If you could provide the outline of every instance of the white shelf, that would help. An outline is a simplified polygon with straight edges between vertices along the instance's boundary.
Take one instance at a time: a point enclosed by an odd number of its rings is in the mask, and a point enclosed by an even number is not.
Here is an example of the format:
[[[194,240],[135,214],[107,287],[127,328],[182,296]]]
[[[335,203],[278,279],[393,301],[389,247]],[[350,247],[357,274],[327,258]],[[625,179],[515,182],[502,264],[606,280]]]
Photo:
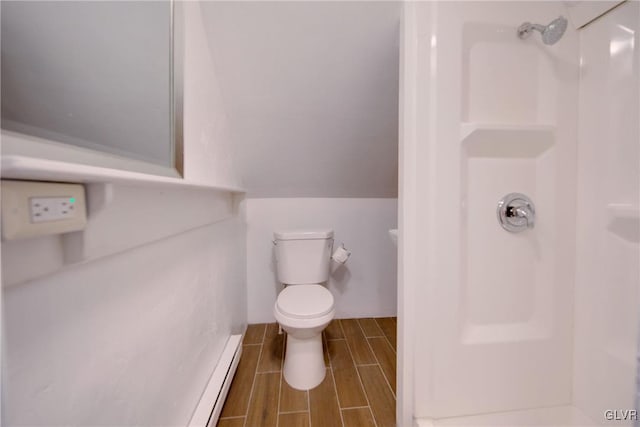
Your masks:
[[[640,219],[640,205],[625,203],[609,203],[606,208],[611,218],[634,219]]]
[[[210,189],[238,193],[244,193],[244,189],[238,187],[221,185],[214,185],[182,179],[101,167],[14,155],[2,156],[1,165],[1,174],[3,179],[17,179],[51,181],[81,183],[113,183],[134,184],[144,186],[171,186],[201,189]]]
[[[640,243],[640,206],[636,204],[626,203],[611,203],[606,206],[606,210],[608,218],[608,225],[607,227],[610,232],[627,241],[635,244]]]
[[[391,229],[389,230],[388,230],[390,237],[395,244],[397,245],[398,239],[398,229]]]
[[[467,157],[508,158],[536,158],[546,151],[553,147],[555,140],[554,134],[555,126],[533,124],[529,125],[478,123],[462,123],[460,130],[460,137]]]
[[[460,139],[462,140],[466,139],[469,135],[476,131],[531,131],[535,132],[539,131],[548,132],[553,132],[557,128],[553,125],[545,124],[517,124],[499,123],[477,122],[462,122],[460,126]]]

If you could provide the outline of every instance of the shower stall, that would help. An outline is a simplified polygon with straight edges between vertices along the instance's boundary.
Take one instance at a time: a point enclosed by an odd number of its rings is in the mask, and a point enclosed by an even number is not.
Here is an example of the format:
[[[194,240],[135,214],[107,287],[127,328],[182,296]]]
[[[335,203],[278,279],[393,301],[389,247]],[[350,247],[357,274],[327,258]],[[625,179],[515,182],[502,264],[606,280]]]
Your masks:
[[[639,52],[640,8],[638,2],[432,2],[404,3],[401,39],[399,282],[398,426],[509,426],[634,425],[640,296],[640,213]]]

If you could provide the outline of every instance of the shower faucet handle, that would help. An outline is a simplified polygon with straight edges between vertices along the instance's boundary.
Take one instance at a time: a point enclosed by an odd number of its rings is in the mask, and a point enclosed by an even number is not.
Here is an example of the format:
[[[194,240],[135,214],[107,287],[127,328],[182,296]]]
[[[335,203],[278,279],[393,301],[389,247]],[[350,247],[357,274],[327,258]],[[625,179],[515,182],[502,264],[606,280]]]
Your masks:
[[[507,231],[515,233],[524,231],[533,228],[535,224],[535,208],[532,201],[526,195],[519,193],[510,193],[504,197],[498,202],[497,211],[498,220],[501,226]]]
[[[534,218],[532,212],[528,206],[526,205],[516,207],[510,204],[507,208],[506,216],[512,218],[524,218],[526,222],[528,228],[533,228],[534,224]]]

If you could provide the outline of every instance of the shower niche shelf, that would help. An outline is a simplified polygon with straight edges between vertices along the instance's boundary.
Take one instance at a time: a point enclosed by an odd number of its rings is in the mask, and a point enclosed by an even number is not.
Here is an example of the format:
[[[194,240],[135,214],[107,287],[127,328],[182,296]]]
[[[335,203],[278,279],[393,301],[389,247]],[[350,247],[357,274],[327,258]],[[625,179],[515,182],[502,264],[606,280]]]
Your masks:
[[[463,123],[460,128],[460,139],[467,157],[517,158],[535,158],[552,147],[554,143],[555,127],[550,125],[527,125],[505,124],[475,123]]]
[[[626,203],[611,203],[607,205],[607,210],[611,218],[620,218],[640,220],[640,205],[636,204]]]
[[[557,151],[555,145],[555,127],[541,124],[520,124],[477,122],[467,122],[460,125],[460,171],[462,208],[460,219],[461,227],[462,263],[465,267],[461,293],[464,297],[465,316],[462,339],[465,344],[478,345],[492,343],[496,336],[501,343],[544,340],[551,336],[552,310],[544,296],[553,293],[554,249],[541,252],[540,247],[554,247],[551,230],[555,228],[553,216],[548,214],[556,209],[555,201],[557,194]],[[506,194],[512,192],[524,193],[534,201],[540,221],[533,230],[517,235],[505,232],[496,219],[496,203]],[[487,295],[500,295],[500,298],[487,298]]]
[[[607,228],[610,232],[627,241],[633,243],[640,243],[640,206],[636,204],[624,203],[611,203],[606,206],[607,218]]]

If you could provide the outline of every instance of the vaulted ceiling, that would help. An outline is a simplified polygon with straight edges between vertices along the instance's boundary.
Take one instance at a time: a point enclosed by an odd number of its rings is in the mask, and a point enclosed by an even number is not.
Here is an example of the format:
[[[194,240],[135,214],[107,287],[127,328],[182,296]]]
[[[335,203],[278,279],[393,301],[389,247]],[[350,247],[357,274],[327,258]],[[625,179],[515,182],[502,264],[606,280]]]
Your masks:
[[[203,2],[203,17],[233,136],[239,146],[240,162],[249,197],[397,197],[398,132],[399,2],[311,2],[261,2]]]

